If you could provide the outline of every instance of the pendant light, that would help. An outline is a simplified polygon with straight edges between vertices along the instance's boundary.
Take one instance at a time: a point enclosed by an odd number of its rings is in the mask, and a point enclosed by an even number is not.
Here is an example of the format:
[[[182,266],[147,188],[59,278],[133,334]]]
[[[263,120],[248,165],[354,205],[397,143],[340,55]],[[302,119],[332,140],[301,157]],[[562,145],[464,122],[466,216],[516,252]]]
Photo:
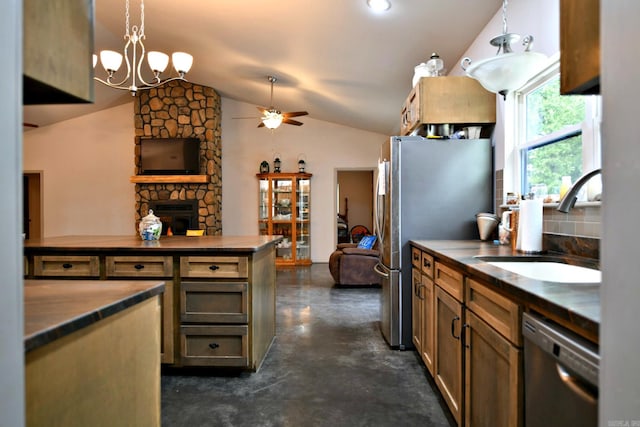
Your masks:
[[[543,54],[532,52],[533,36],[529,35],[523,38],[522,44],[526,48],[521,52],[513,52],[510,45],[520,40],[520,35],[507,32],[507,19],[506,14],[507,0],[503,0],[502,14],[503,26],[503,34],[497,36],[490,40],[490,44],[498,48],[496,56],[477,62],[472,62],[468,56],[461,61],[461,66],[468,76],[478,80],[481,85],[490,92],[499,93],[505,98],[507,93],[520,88],[540,69],[547,57]]]

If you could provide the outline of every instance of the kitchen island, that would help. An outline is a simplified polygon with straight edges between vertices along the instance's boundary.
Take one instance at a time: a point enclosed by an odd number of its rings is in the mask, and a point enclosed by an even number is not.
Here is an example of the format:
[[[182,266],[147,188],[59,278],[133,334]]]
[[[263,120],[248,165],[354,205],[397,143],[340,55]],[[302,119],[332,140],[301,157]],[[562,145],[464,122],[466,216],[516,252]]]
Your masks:
[[[109,425],[135,425],[160,426],[160,312],[159,298],[165,287],[161,281],[25,280],[24,287],[26,418],[28,426]]]
[[[192,237],[180,236],[162,237],[157,241],[142,241],[137,235],[127,236],[64,236],[24,241],[26,279],[105,280],[162,280],[166,288],[161,300],[162,310],[161,361],[169,367],[219,367],[258,370],[275,336],[275,244],[281,240],[281,236],[210,236]]]

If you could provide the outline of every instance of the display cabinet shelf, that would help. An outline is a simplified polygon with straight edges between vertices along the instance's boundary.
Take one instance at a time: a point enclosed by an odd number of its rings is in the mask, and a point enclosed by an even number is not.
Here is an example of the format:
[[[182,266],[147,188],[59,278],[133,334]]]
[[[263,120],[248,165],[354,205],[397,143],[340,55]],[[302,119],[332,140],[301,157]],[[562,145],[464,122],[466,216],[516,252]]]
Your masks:
[[[258,219],[259,231],[261,235],[283,235],[283,241],[278,244],[276,250],[276,265],[311,265],[310,248],[310,180],[312,175],[307,173],[269,173],[267,174],[257,174],[259,181],[259,208]]]

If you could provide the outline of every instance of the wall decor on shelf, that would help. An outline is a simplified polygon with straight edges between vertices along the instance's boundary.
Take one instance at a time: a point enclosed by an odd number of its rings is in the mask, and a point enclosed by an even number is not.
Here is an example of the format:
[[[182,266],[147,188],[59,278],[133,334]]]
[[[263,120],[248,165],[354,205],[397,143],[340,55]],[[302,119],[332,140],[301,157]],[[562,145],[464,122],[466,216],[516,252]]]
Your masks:
[[[279,157],[275,157],[274,162],[274,173],[280,173],[281,171],[281,161]]]
[[[298,157],[298,172],[300,173],[304,173],[305,171],[306,166],[305,155],[301,153]]]
[[[259,170],[261,174],[268,173],[269,173],[269,163],[265,160],[263,160],[260,165],[260,166]]]

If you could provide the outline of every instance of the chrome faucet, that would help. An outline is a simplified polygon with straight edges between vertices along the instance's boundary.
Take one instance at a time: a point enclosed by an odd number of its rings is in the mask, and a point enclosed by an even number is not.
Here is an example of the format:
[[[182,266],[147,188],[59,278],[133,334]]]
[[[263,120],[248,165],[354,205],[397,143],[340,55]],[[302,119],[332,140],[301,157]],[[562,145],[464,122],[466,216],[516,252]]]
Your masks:
[[[598,168],[587,173],[580,177],[572,186],[567,192],[560,202],[557,210],[564,213],[568,213],[570,209],[574,206],[577,200],[577,194],[584,184],[597,174],[601,173],[601,168]]]

